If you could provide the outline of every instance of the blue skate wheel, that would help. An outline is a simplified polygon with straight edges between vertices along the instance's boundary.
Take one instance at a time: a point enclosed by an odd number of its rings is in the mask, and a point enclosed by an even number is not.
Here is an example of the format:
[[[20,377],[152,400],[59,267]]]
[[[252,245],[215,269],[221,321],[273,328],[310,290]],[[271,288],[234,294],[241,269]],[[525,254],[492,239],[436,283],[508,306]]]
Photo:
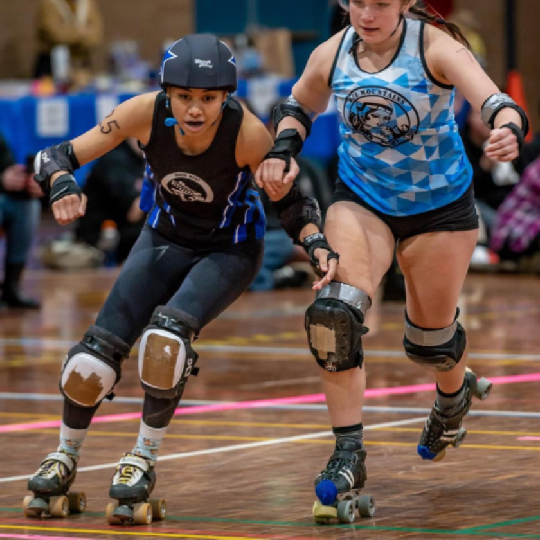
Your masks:
[[[437,456],[438,455],[430,451],[428,447],[422,445],[418,445],[417,450],[418,454],[425,460],[434,460]]]
[[[323,505],[328,506],[332,505],[335,501],[337,497],[338,491],[335,485],[332,481],[328,480],[322,480],[316,487],[315,491],[318,498]]]

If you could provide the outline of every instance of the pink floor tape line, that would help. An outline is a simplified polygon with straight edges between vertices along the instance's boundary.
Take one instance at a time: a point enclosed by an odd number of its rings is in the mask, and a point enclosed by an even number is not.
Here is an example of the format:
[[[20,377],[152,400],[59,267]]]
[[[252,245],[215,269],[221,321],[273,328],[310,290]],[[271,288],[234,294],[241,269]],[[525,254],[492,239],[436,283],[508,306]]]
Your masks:
[[[188,415],[231,410],[262,408],[278,405],[306,404],[311,403],[320,403],[325,401],[324,393],[283,398],[214,404],[180,408],[176,409],[175,416],[182,415]],[[424,384],[419,385],[366,389],[365,398],[381,397],[393,395],[413,394],[414,393],[432,391],[436,388],[434,384]],[[0,426],[0,433],[41,429],[55,428],[61,426],[61,420],[30,423],[6,425]],[[489,378],[494,385],[512,384],[526,382],[535,382],[540,381],[540,372],[528,374]],[[121,413],[123,414],[99,416],[94,418],[92,423],[111,423],[141,418],[141,413]]]
[[[0,534],[0,538],[6,538],[22,540],[73,540],[75,537],[64,537],[33,535],[8,534],[7,534]],[[85,536],[85,540],[93,540],[86,537]]]

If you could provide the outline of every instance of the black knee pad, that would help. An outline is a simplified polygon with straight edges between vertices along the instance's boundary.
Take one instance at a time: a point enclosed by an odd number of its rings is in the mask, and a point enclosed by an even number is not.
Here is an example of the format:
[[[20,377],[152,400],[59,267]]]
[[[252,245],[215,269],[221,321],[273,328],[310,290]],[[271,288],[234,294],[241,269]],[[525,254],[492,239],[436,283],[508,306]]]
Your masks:
[[[195,367],[198,356],[192,348],[191,343],[197,336],[199,328],[198,322],[195,318],[180,310],[160,305],[154,312],[149,325],[143,332],[139,352],[139,373],[143,389],[153,397],[164,399],[170,399],[181,395],[185,385],[190,375],[197,375],[199,369]]]
[[[362,366],[363,362],[362,336],[369,330],[363,325],[365,314],[371,302],[368,296],[360,290],[342,283],[333,282],[323,288],[314,303],[307,310],[305,320],[305,326],[308,336],[310,349],[318,364],[324,369],[330,372],[339,372]]]
[[[443,329],[423,329],[413,324],[405,312],[405,335],[403,343],[407,356],[414,362],[435,371],[446,372],[453,370],[462,358],[467,342],[465,330],[457,320],[459,313],[458,309],[453,324]]]
[[[106,330],[96,326],[91,326],[79,343],[70,350],[63,364],[60,382],[60,389],[64,396],[73,404],[84,407],[93,407],[99,404],[104,398],[112,396],[112,390],[120,379],[122,362],[129,356],[130,348],[126,343]]]

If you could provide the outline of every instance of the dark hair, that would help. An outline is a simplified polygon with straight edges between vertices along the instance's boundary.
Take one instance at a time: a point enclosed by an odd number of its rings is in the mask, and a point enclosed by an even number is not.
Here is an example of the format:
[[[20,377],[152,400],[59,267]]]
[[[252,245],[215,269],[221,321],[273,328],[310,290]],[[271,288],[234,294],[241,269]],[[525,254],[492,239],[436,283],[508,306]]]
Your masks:
[[[409,8],[409,12],[411,13],[420,19],[430,24],[437,25],[441,25],[443,30],[458,42],[464,45],[467,49],[471,50],[471,46],[464,34],[462,32],[458,25],[445,20],[430,7],[429,9],[414,5]]]

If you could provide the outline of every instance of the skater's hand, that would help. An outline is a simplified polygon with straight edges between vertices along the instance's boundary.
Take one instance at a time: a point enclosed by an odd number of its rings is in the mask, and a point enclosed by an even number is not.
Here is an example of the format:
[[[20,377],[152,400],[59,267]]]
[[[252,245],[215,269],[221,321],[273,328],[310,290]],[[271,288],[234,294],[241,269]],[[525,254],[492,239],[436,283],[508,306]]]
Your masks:
[[[298,164],[294,158],[290,159],[289,171],[285,171],[287,163],[284,160],[276,158],[271,158],[263,161],[258,168],[255,176],[255,180],[258,186],[266,191],[270,197],[275,196],[279,193],[284,186],[294,181],[300,171]]]
[[[485,155],[489,158],[501,162],[510,162],[516,159],[519,155],[519,145],[516,135],[507,127],[491,130],[490,137],[484,150]]]
[[[77,195],[72,194],[64,197],[52,204],[52,208],[55,219],[57,223],[63,226],[72,222],[85,214],[87,202],[87,198],[85,194]]]
[[[320,280],[313,281],[313,290],[319,290],[330,283],[334,278],[337,272],[338,264],[338,258],[331,258],[328,262],[328,256],[331,252],[323,248],[319,248],[314,251],[315,256],[319,261],[318,267],[323,275]]]

